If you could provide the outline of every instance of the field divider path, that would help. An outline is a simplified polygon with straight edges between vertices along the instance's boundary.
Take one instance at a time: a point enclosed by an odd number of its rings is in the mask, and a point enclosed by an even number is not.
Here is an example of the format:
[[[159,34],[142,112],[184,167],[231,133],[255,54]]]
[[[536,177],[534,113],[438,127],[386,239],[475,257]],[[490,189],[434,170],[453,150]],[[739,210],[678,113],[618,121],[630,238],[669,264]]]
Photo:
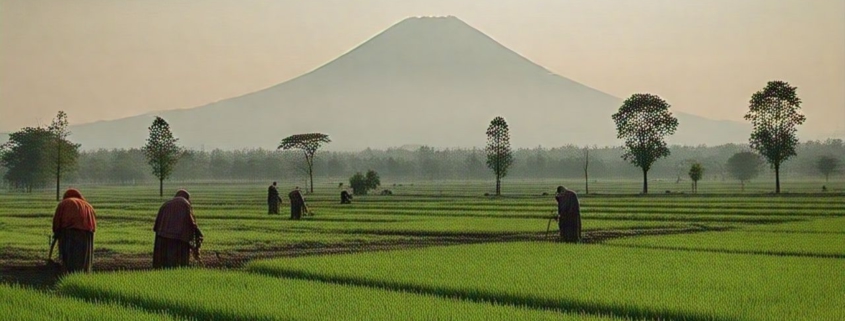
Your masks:
[[[261,249],[243,249],[228,251],[204,251],[200,267],[218,269],[242,269],[244,265],[252,260],[291,257],[344,254],[399,250],[427,247],[485,243],[534,241],[541,242],[553,242],[558,238],[557,230],[552,230],[546,239],[546,232],[526,233],[414,233],[423,239],[367,242],[361,243],[304,243]],[[13,264],[4,264],[0,269],[0,282],[20,284],[33,287],[50,289],[54,288],[59,278],[58,269],[53,265],[44,264],[43,259],[35,259],[20,255],[15,251],[0,251],[0,261],[14,257]],[[611,229],[587,231],[582,233],[582,242],[586,244],[602,243],[607,240],[627,237],[680,234],[729,230],[729,227],[709,227],[702,225],[692,225],[687,227],[671,228],[666,227],[623,229]],[[151,254],[125,254],[110,252],[95,254],[94,272],[105,272],[125,270],[152,270]],[[385,231],[383,232],[398,235],[411,232],[403,231]]]

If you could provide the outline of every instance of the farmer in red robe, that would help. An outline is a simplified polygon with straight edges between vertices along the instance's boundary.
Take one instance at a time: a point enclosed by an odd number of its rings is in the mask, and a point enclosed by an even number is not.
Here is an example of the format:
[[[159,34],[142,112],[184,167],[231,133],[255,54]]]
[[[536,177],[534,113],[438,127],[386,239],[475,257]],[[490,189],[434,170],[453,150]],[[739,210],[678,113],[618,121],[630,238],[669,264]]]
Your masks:
[[[96,220],[94,208],[86,201],[77,189],[68,189],[64,194],[63,199],[56,208],[52,223],[53,236],[58,242],[59,255],[64,268],[68,273],[77,272],[91,273],[93,263],[93,238],[96,227]]]

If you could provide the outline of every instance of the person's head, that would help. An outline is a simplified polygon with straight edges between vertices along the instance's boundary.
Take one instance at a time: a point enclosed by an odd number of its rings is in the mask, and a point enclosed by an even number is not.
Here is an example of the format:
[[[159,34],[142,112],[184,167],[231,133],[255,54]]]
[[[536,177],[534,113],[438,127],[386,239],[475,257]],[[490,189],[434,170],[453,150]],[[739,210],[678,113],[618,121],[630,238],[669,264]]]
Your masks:
[[[84,198],[80,192],[76,189],[74,188],[69,188],[64,194],[62,199],[75,198],[84,200]]]
[[[558,186],[556,192],[559,193],[564,193],[566,190],[566,188],[562,186]]]
[[[277,186],[277,182],[273,181],[275,182],[272,182],[272,184],[273,186]]]
[[[176,193],[175,197],[181,197],[189,201],[190,201],[190,195],[187,190],[181,189]]]

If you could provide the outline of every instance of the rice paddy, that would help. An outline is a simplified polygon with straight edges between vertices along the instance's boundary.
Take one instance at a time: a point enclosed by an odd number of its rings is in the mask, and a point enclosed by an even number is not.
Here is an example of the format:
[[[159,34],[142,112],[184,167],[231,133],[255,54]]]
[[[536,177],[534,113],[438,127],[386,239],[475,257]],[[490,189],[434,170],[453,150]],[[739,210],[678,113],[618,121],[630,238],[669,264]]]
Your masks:
[[[815,193],[815,182],[784,183],[785,195],[760,194],[763,185],[750,184],[742,194],[732,183],[700,183],[700,195],[673,193],[635,196],[637,182],[591,183],[591,190],[600,194],[580,195],[585,244],[571,245],[549,242],[557,233],[556,223],[548,221],[555,208],[552,187],[561,183],[516,181],[505,185],[503,197],[484,196],[492,188],[488,182],[425,182],[385,184],[394,194],[357,196],[351,205],[340,205],[338,183],[324,182],[305,198],[315,215],[291,222],[284,204],[280,215],[266,215],[265,185],[242,183],[217,184],[182,183],[169,189],[186,188],[191,192],[196,218],[205,235],[203,262],[190,269],[140,272],[150,267],[154,236],[151,229],[159,206],[169,195],[159,199],[156,186],[79,187],[97,211],[98,227],[95,236],[94,275],[70,275],[37,290],[17,285],[0,287],[0,293],[17,301],[2,300],[0,312],[18,319],[97,319],[96,315],[115,315],[122,319],[315,320],[453,319],[602,320],[845,320],[845,278],[845,195],[834,193]],[[24,194],[0,191],[0,264],[4,283],[27,283],[28,275],[13,277],[17,270],[43,265],[55,202],[51,191]],[[670,190],[676,184],[656,181],[653,190]],[[56,310],[38,310],[39,302],[55,304]],[[830,182],[831,190],[845,188],[845,182]]]

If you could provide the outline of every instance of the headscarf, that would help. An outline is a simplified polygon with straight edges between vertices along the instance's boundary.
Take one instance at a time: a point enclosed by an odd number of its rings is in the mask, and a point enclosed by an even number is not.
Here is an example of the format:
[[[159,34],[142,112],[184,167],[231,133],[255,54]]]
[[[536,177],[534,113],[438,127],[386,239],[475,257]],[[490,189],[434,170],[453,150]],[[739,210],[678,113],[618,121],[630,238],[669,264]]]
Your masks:
[[[191,195],[185,190],[179,190],[174,197],[174,198],[164,203],[159,209],[153,229],[157,235],[166,238],[180,240],[188,242],[194,238],[194,234],[198,232],[198,228],[189,199]]]
[[[70,188],[64,193],[63,198],[63,199],[74,198],[78,199],[85,200],[80,191],[74,188]]]
[[[64,194],[63,200],[59,203],[55,211],[53,219],[53,230],[54,234],[58,234],[62,229],[73,229],[94,232],[96,228],[96,221],[95,212],[92,206],[86,201],[78,190],[74,189],[68,189]]]
[[[179,189],[181,190],[178,190],[175,196],[176,197],[181,197],[189,201],[190,201],[190,196],[189,192],[183,189]]]

